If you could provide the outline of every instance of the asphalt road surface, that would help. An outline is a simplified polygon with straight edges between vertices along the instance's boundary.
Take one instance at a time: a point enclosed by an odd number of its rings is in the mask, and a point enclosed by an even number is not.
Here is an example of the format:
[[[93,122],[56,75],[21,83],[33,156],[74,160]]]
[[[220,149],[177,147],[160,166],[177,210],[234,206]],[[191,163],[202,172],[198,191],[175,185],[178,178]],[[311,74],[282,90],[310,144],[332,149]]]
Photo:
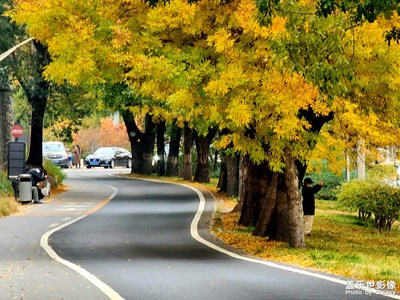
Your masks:
[[[375,294],[374,290],[360,289],[355,280],[310,271],[283,264],[259,260],[235,253],[215,241],[208,231],[209,222],[213,207],[212,197],[186,186],[152,181],[130,179],[108,174],[119,173],[124,169],[106,170],[83,170],[67,170],[69,191],[53,197],[51,201],[41,205],[29,205],[24,213],[0,219],[0,299],[196,299],[216,299],[220,300],[253,299],[400,299],[399,295],[390,297]]]

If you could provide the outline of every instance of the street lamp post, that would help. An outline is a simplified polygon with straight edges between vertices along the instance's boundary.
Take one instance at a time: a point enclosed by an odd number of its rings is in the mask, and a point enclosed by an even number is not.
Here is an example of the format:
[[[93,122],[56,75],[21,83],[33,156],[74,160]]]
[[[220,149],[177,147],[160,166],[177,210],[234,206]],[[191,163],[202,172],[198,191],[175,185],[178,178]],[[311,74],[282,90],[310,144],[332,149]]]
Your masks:
[[[1,54],[0,55],[0,62],[7,57],[17,49],[22,46],[34,39],[33,37],[30,38],[18,44],[12,48]]]

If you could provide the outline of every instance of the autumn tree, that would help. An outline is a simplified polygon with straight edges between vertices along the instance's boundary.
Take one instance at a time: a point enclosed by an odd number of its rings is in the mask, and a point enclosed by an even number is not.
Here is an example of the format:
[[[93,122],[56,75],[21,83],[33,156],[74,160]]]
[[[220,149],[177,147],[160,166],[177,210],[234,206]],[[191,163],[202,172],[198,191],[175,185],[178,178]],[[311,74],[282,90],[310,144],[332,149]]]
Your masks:
[[[11,89],[8,78],[8,74],[4,69],[0,69],[0,170],[5,170],[8,158],[7,155],[7,144],[11,141],[10,136],[10,130],[12,122],[12,117],[11,112],[12,106],[10,94],[11,94]]]
[[[5,170],[6,168],[8,159],[7,154],[8,144],[11,140],[10,129],[13,121],[12,110],[11,90],[10,75],[10,60],[7,59],[0,62],[0,170]],[[9,19],[3,15],[7,1],[2,0],[0,3],[0,29],[2,33],[2,37],[0,41],[0,54],[8,50],[13,46],[15,30],[16,28],[9,23]]]
[[[112,0],[92,3],[65,1],[60,8],[46,1],[21,0],[12,14],[17,21],[28,24],[32,34],[49,47],[53,60],[46,70],[48,78],[60,83],[66,81],[72,84],[121,84],[125,86],[123,96],[140,95],[142,101],[138,104],[125,102],[125,109],[122,113],[132,144],[141,137],[131,112],[146,112],[145,124],[149,126],[151,132],[155,129],[153,121],[163,114],[170,113],[170,119],[197,131],[200,136],[206,136],[211,127],[226,133],[213,145],[222,149],[230,148],[232,152],[242,155],[243,178],[240,199],[242,209],[240,223],[256,226],[255,233],[288,242],[291,247],[304,247],[304,242],[299,184],[306,170],[311,151],[315,146],[323,125],[333,118],[334,105],[339,97],[349,100],[346,82],[351,82],[354,72],[345,51],[346,30],[358,25],[366,16],[363,11],[355,24],[353,15],[341,6],[334,18],[330,14],[333,10],[321,11],[332,2],[335,12],[338,4],[353,3],[353,1],[268,1],[255,3],[249,0],[239,1],[198,1],[189,3],[182,0],[163,2],[116,2]]]
[[[389,47],[383,37],[390,29],[398,26],[397,16],[387,19],[381,17],[372,23],[365,23],[346,33],[347,43],[345,47],[345,53],[354,72],[353,79],[345,82],[348,98],[340,98],[331,106],[335,112],[336,118],[322,134],[319,139],[317,150],[313,155],[315,161],[324,158],[331,162],[331,168],[338,173],[346,166],[346,154],[355,160],[357,143],[363,141],[364,147],[376,157],[377,147],[397,146],[399,138],[399,85],[398,72],[400,48],[398,44],[393,44]],[[371,161],[374,163],[376,159]]]

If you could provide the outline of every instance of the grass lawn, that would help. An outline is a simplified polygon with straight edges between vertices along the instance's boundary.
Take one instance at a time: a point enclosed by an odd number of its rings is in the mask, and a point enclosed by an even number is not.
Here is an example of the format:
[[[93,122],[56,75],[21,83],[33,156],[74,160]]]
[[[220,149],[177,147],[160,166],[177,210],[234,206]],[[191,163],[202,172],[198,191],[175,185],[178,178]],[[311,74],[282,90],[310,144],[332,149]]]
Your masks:
[[[17,201],[15,201],[14,197],[9,196],[5,196],[0,194],[0,217],[5,216],[7,216],[18,211],[18,209],[19,205]]]
[[[265,238],[251,236],[251,229],[236,225],[240,214],[231,212],[223,213],[223,207],[229,200],[220,202],[213,229],[217,238],[245,253],[261,258],[288,263],[316,270],[347,276],[358,280],[380,282],[394,282],[398,291],[400,290],[400,231],[398,222],[390,232],[380,232],[367,222],[358,219],[357,214],[342,211],[337,208],[335,201],[317,201],[317,206],[312,235],[305,237],[306,249],[292,249],[285,243],[269,241]]]

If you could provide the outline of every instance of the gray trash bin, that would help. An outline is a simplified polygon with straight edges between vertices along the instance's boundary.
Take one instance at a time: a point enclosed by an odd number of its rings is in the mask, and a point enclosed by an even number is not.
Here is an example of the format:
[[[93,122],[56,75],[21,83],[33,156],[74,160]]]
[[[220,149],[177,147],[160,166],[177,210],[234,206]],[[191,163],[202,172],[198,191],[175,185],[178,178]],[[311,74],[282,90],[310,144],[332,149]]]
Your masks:
[[[32,185],[31,178],[32,180],[32,175],[28,174],[20,174],[19,177],[19,201],[23,202],[28,201],[32,201]]]

